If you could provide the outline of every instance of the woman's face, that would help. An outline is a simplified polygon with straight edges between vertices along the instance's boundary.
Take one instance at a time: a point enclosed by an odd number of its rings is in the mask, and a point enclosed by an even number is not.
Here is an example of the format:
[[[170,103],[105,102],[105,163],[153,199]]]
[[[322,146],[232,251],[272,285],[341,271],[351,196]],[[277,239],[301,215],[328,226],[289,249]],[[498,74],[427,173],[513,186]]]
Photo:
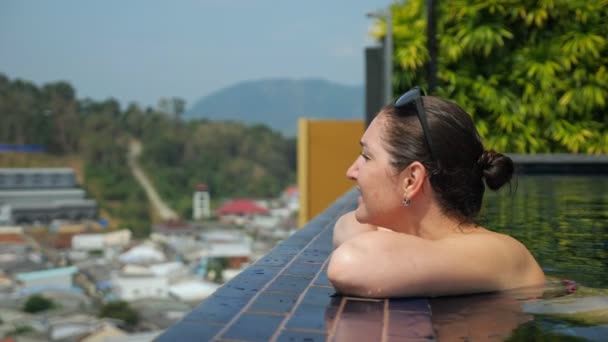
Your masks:
[[[357,182],[361,195],[358,200],[358,206],[355,212],[356,219],[360,222],[385,227],[391,227],[402,207],[403,195],[399,186],[398,176],[390,163],[390,157],[381,138],[385,133],[385,117],[381,113],[373,120],[361,139],[362,152],[347,171],[346,176]]]

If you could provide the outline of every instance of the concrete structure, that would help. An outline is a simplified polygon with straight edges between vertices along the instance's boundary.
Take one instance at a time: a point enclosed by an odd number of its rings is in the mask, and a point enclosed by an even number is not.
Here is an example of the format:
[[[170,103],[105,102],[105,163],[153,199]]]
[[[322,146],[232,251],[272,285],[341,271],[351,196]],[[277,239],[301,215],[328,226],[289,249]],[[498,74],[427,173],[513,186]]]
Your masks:
[[[57,268],[39,271],[20,273],[15,276],[16,280],[20,282],[21,286],[21,292],[29,294],[47,290],[66,290],[68,291],[73,289],[73,276],[78,272],[78,268],[73,266],[67,267]]]
[[[94,234],[77,234],[72,237],[72,248],[78,250],[90,251],[95,250],[102,250],[106,248],[119,247],[125,247],[131,242],[131,232],[126,229],[120,230],[106,233]]]
[[[71,245],[73,249],[90,251],[93,250],[102,250],[104,247],[104,238],[102,234],[78,234],[73,236],[72,237],[72,241]]]
[[[151,264],[164,262],[166,258],[164,254],[160,251],[152,244],[143,244],[134,247],[126,252],[119,256],[119,261],[126,264]]]
[[[72,220],[95,219],[97,215],[96,201],[85,198],[85,192],[77,187],[74,170],[66,168],[0,168],[0,223],[47,223],[59,219]]]
[[[241,231],[233,230],[235,231],[211,231],[200,234],[203,241],[205,246],[205,253],[200,257],[207,258],[228,258],[228,266],[231,268],[239,268],[244,264],[249,263],[252,253],[252,239]]]
[[[126,333],[118,334],[123,331],[117,329],[106,319],[101,320],[95,317],[79,314],[74,316],[55,318],[50,321],[47,335],[50,341],[55,341],[76,340],[81,341],[82,338],[98,331],[110,329],[115,333],[108,336],[124,336]]]
[[[220,285],[214,283],[203,281],[195,280],[197,281],[190,281],[184,282],[174,285],[169,288],[169,292],[170,296],[179,300],[187,302],[192,301],[198,301],[203,299],[211,295]]]
[[[167,277],[161,277],[157,276],[151,272],[140,274],[138,274],[119,272],[112,275],[112,283],[113,289],[117,297],[123,300],[130,301],[145,298],[167,298],[169,294],[169,282]]]
[[[0,205],[0,224],[10,224],[11,220],[11,209],[10,205],[6,204],[2,205]]]
[[[175,221],[168,221],[153,225],[152,228],[153,232],[167,237],[172,236],[188,236],[193,234],[202,227],[192,223],[177,220]]]
[[[204,184],[198,184],[193,195],[193,220],[199,220],[203,218],[208,218],[211,216],[210,205],[210,198],[207,186]]]
[[[52,189],[73,188],[77,186],[75,174],[73,170],[69,168],[0,168],[0,190],[15,189]]]

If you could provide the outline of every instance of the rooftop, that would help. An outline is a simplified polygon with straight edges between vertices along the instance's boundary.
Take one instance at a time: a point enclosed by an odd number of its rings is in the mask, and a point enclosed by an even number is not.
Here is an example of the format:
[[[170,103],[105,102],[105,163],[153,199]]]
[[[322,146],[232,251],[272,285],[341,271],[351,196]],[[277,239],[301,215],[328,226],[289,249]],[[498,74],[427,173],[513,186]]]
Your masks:
[[[218,214],[222,215],[231,214],[268,214],[269,210],[258,205],[253,201],[244,199],[240,199],[229,202],[225,204],[217,210]]]
[[[26,273],[21,273],[16,275],[16,278],[21,281],[28,281],[50,277],[65,275],[71,275],[78,272],[78,268],[74,266],[69,267],[55,268],[46,270],[30,272]]]

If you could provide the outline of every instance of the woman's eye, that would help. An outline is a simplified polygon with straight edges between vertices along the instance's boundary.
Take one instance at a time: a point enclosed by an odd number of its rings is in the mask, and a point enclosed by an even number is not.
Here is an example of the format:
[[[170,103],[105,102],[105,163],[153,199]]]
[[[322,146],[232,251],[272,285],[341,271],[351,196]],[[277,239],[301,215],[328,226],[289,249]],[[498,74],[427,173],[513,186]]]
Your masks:
[[[369,161],[369,157],[363,152],[360,153],[360,154],[363,158],[363,159],[367,161],[368,159]]]

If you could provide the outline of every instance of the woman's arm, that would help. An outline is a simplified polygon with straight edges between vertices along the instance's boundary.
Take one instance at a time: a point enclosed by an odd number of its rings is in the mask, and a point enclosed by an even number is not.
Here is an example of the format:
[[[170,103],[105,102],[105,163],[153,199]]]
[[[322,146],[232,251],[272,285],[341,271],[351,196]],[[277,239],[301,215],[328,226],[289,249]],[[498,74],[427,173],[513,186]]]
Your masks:
[[[542,271],[524,247],[515,240],[486,234],[479,234],[435,241],[427,240],[415,236],[394,232],[376,231],[356,235],[335,250],[330,260],[328,271],[328,277],[339,292],[365,297],[434,296],[494,291],[539,284],[544,282]]]
[[[336,248],[346,241],[357,235],[362,233],[376,231],[377,229],[376,227],[371,225],[359,223],[356,219],[353,211],[352,211],[345,214],[338,219],[334,227],[333,242],[334,249]]]

